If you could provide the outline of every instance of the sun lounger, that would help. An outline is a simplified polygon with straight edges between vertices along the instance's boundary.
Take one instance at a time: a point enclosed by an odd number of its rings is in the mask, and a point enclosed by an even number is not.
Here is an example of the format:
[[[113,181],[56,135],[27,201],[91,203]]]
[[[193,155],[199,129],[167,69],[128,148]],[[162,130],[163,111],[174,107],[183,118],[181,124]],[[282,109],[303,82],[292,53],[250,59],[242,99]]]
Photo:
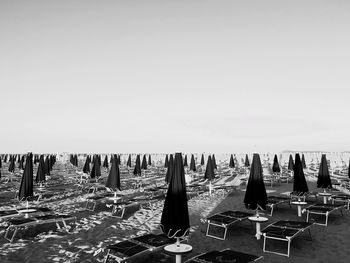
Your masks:
[[[279,196],[269,196],[268,195],[267,202],[266,206],[271,208],[270,216],[274,215],[273,214],[274,208],[278,206],[277,205],[285,203],[288,203],[291,208],[291,202],[290,204],[291,198],[287,197]]]
[[[240,252],[229,249],[224,249],[226,250],[218,251],[212,251],[198,255],[198,256],[192,258],[185,262],[186,263],[218,263],[227,262],[244,263],[255,262],[263,258],[262,256],[258,256],[250,254]]]
[[[288,221],[282,220],[273,223],[264,228],[261,232],[263,233],[264,239],[263,247],[263,251],[266,252],[272,253],[289,257],[290,253],[290,245],[292,240],[299,235],[303,233],[307,230],[311,240],[311,233],[310,228],[313,224],[313,223],[297,221]],[[267,240],[278,240],[283,242],[287,242],[287,253],[283,253],[272,250],[266,250]]]
[[[21,228],[25,228],[31,226],[50,223],[56,223],[57,228],[61,228],[59,224],[60,223],[62,223],[64,228],[67,228],[66,221],[73,220],[76,218],[68,215],[58,214],[52,214],[50,215],[44,215],[33,217],[28,217],[14,218],[9,220],[10,225],[8,227],[4,236],[8,241],[13,242],[14,239],[17,233]]]
[[[222,240],[226,239],[227,230],[229,226],[235,223],[245,220],[249,219],[247,218],[254,215],[253,213],[238,211],[226,211],[224,212],[218,213],[214,215],[207,218],[207,227],[206,236]],[[209,233],[210,229],[213,226],[223,229],[224,231],[223,236],[214,235]]]
[[[120,263],[125,262],[130,259],[141,255],[145,253],[158,250],[169,244],[175,243],[176,240],[168,237],[164,234],[158,234],[158,235],[150,233],[145,235],[133,238],[111,245],[107,246],[108,252],[104,262],[108,262],[109,258],[113,258],[116,261]]]
[[[350,202],[350,195],[342,194],[335,194],[337,195],[333,195],[329,198],[331,199],[333,204],[336,202],[338,202],[345,203],[347,207],[348,211],[349,210]]]
[[[338,210],[340,211],[341,215],[343,215],[342,209],[346,206],[343,204],[315,204],[305,208],[305,210],[307,213],[307,220],[306,220],[308,223],[311,217],[309,216],[313,214],[316,215],[326,216],[325,217],[325,221],[324,223],[314,222],[316,224],[326,226],[328,225],[328,218],[331,213]]]
[[[105,198],[105,196],[99,195],[94,195],[96,196],[91,196],[87,197],[86,201],[85,208],[86,209],[90,211],[94,211],[97,204],[97,201],[100,200],[101,200]]]
[[[306,200],[306,198],[310,197],[314,197],[317,202],[318,193],[316,192],[295,192],[295,191],[290,193],[290,198],[293,200],[291,201],[295,200],[299,200],[305,202]]]

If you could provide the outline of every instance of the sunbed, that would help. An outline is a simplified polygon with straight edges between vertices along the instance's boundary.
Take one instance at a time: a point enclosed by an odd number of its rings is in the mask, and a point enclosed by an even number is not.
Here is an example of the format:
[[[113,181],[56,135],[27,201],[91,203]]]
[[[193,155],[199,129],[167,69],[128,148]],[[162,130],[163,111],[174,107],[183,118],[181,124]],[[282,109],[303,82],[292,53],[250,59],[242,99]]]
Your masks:
[[[185,262],[186,263],[218,263],[227,262],[244,263],[255,262],[263,258],[262,256],[258,256],[250,254],[240,252],[229,249],[224,249],[226,250],[218,251],[212,251],[201,254],[194,257]]]
[[[306,200],[306,198],[310,197],[314,197],[317,202],[317,198],[318,194],[317,192],[302,192],[294,191],[290,193],[290,198],[293,200],[299,200],[305,202]]]
[[[285,203],[288,203],[291,208],[291,202],[290,204],[291,198],[287,197],[279,196],[269,196],[268,195],[267,202],[266,206],[271,208],[270,216],[274,215],[273,214],[274,208],[278,206],[277,205]]]
[[[206,236],[211,237],[222,240],[226,239],[227,230],[229,226],[235,223],[243,221],[248,219],[248,217],[255,215],[252,213],[240,211],[226,211],[224,212],[218,213],[214,215],[207,218],[207,227]],[[224,231],[223,236],[214,235],[209,233],[210,229],[213,225],[214,226],[218,228],[224,229]]]
[[[169,244],[175,243],[176,241],[175,239],[167,237],[167,235],[163,234],[154,234],[150,233],[145,235],[133,238],[111,245],[107,246],[108,252],[104,262],[108,262],[109,258],[113,258],[115,260],[120,263],[125,262],[130,259],[141,255],[149,252],[158,250]]]
[[[43,224],[52,223],[56,223],[57,227],[60,228],[59,222],[60,223],[62,223],[64,228],[67,228],[66,221],[75,219],[76,218],[69,215],[61,214],[51,214],[49,215],[40,215],[33,217],[28,217],[14,218],[9,220],[10,225],[9,225],[7,229],[4,238],[11,242],[14,240],[14,239],[17,233],[21,228],[25,228],[29,226],[33,226]]]
[[[314,224],[308,222],[294,221],[283,220],[272,223],[260,231],[263,233],[264,239],[263,247],[263,251],[266,252],[272,253],[289,257],[290,253],[290,244],[293,239],[307,230],[311,240],[311,234],[310,227]],[[267,240],[278,240],[283,242],[287,242],[287,253],[283,253],[272,250],[267,250],[266,248]]]
[[[315,204],[305,208],[305,210],[307,213],[307,220],[305,221],[309,222],[310,219],[312,214],[317,215],[325,216],[325,221],[324,223],[314,222],[316,224],[326,226],[328,225],[328,217],[331,213],[336,211],[339,210],[341,214],[342,215],[343,215],[342,210],[345,206],[344,204]]]
[[[347,205],[347,209],[349,210],[350,202],[350,195],[342,194],[335,194],[337,195],[333,195],[329,198],[331,199],[333,204],[336,202],[346,203],[345,204]]]

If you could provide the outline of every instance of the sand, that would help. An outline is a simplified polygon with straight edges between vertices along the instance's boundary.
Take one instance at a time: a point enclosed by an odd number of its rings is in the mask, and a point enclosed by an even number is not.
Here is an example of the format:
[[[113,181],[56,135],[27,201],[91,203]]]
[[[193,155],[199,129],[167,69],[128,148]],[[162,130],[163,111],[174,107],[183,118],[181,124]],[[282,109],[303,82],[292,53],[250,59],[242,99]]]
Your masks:
[[[142,234],[159,231],[159,224],[163,207],[163,200],[158,201],[153,204],[153,211],[132,207],[127,209],[123,219],[114,218],[110,216],[110,209],[100,204],[94,212],[86,211],[84,207],[88,188],[79,188],[74,184],[73,177],[76,171],[68,164],[57,163],[51,177],[52,184],[65,184],[65,191],[62,193],[62,187],[44,202],[48,206],[57,211],[68,212],[76,217],[75,221],[69,223],[69,233],[57,228],[54,224],[44,225],[29,228],[19,234],[13,243],[9,243],[4,238],[0,238],[0,262],[4,263],[11,262],[102,262],[107,252],[106,246]],[[348,245],[350,238],[350,216],[348,210],[344,210],[344,217],[337,213],[330,215],[328,227],[312,225],[312,241],[302,238],[298,238],[292,241],[290,258],[262,252],[263,239],[255,240],[255,227],[247,221],[230,227],[225,241],[205,237],[206,225],[205,218],[215,213],[227,210],[245,210],[243,202],[246,187],[242,185],[236,190],[216,190],[211,197],[207,192],[188,200],[191,230],[188,243],[193,246],[193,251],[183,256],[184,261],[198,254],[212,250],[221,250],[227,248],[264,257],[263,262],[347,262],[350,255],[350,249]],[[261,225],[265,226],[280,219],[301,220],[297,216],[297,208],[283,204],[276,208],[272,217],[268,216],[269,221]],[[175,262],[174,257],[163,253],[155,253],[137,258],[130,262]],[[292,191],[292,183],[265,187],[271,195]],[[132,182],[126,169],[122,167],[122,182],[125,189],[129,187],[128,194],[139,191],[131,189]],[[18,204],[7,199],[0,199],[0,204],[2,209],[13,207]],[[158,178],[163,178],[165,173],[164,169],[152,168],[150,174],[155,174]],[[315,178],[310,176],[307,181],[311,191],[319,191],[315,184]],[[7,221],[0,221],[0,234],[2,237],[7,226]],[[230,180],[232,185],[239,185],[244,175]],[[7,186],[7,190],[12,191],[18,187],[18,182]],[[2,169],[2,175],[6,174],[6,164]],[[306,220],[306,214],[303,214],[302,221]],[[106,170],[102,174],[106,176]],[[157,183],[163,181],[158,179]]]

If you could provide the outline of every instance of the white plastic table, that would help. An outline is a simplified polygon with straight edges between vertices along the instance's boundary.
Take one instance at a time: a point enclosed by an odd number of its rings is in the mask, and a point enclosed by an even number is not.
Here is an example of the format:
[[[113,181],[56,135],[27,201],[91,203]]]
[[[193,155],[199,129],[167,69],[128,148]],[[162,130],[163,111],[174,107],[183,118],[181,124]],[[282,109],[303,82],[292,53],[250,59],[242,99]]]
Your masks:
[[[291,203],[298,206],[298,217],[301,217],[302,215],[302,207],[303,205],[307,205],[307,202],[299,201],[295,201],[291,202]]]
[[[322,192],[317,195],[322,196],[323,196],[323,203],[326,204],[327,204],[327,197],[331,196],[331,194],[326,192]]]
[[[262,234],[261,231],[261,222],[265,222],[268,221],[268,218],[259,216],[251,216],[253,217],[248,217],[249,220],[256,223],[256,234],[255,236],[257,240],[260,240]]]
[[[181,263],[182,258],[182,254],[188,253],[188,252],[192,251],[192,246],[191,246],[187,244],[171,244],[164,247],[165,252],[166,251],[172,253],[176,255],[176,263]]]
[[[25,214],[25,218],[28,218],[29,217],[29,213],[32,213],[38,211],[35,209],[28,208],[24,209],[18,210],[19,213],[21,213]]]

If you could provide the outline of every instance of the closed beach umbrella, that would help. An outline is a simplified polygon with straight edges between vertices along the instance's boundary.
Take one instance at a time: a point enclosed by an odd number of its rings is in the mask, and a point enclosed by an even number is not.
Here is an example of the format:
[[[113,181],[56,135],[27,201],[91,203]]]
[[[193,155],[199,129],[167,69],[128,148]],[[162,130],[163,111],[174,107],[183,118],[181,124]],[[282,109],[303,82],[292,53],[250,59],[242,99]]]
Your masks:
[[[184,162],[184,167],[187,167],[188,165],[187,159],[187,155],[185,155]]]
[[[204,178],[210,181],[211,180],[215,178],[214,169],[213,161],[212,160],[210,154],[208,157],[207,164],[204,176]]]
[[[146,170],[147,168],[147,164],[146,155],[143,155],[143,161],[142,159],[141,169],[142,169]]]
[[[109,165],[108,164],[108,158],[106,154],[103,164],[103,167],[108,169]]]
[[[326,156],[325,154],[322,154],[321,161],[319,168],[317,183],[317,187],[320,188],[332,188],[332,186],[329,171]]]
[[[168,163],[166,176],[165,178],[165,182],[167,183],[170,183],[172,177],[174,172],[174,161],[173,156],[171,153],[170,156]]]
[[[148,160],[148,165],[152,166],[150,165],[152,165],[151,156],[149,153]]]
[[[85,163],[83,168],[83,172],[85,173],[89,173],[90,171],[90,159],[88,155],[85,161]]]
[[[292,155],[290,154],[289,158],[288,169],[289,170],[293,171],[294,169],[294,163]]]
[[[100,162],[100,158],[97,156],[94,160],[93,166],[91,170],[90,177],[93,178],[99,178],[101,175]]]
[[[349,161],[348,172],[348,176],[350,179],[350,160]]]
[[[245,167],[249,167],[250,165],[249,159],[247,154],[246,153],[245,160]],[[260,157],[259,158],[260,160]]]
[[[189,221],[189,217],[187,199],[186,186],[182,156],[182,153],[176,153],[174,163],[174,175],[171,177],[169,186],[167,192],[162,214],[161,219],[161,226],[164,233],[171,237],[179,238],[188,235],[190,226]]]
[[[213,153],[212,157],[213,167],[215,169],[217,169],[216,158],[215,160],[215,156]]]
[[[44,170],[46,175],[50,175],[50,165],[48,156],[46,156],[44,166]],[[73,161],[74,162],[75,164],[75,161]],[[74,158],[72,159],[74,160]]]
[[[303,170],[302,164],[301,162],[300,155],[298,154],[295,155],[294,173],[293,191],[296,192],[300,192],[304,193],[309,191]]]
[[[229,166],[230,168],[234,168],[235,166],[234,161],[232,153],[230,157]]]
[[[44,162],[43,155],[41,155],[39,160],[39,164],[38,167],[35,181],[37,182],[41,182],[45,181],[45,175]]]
[[[18,168],[21,170],[24,170],[24,156],[23,154],[21,158],[18,154],[19,166]]]
[[[263,179],[263,171],[259,154],[255,153],[254,152],[248,182],[244,199],[244,203],[247,209],[256,210],[260,207],[265,210],[267,202],[267,196],[265,186]]]
[[[274,160],[272,170],[274,173],[279,173],[281,171],[280,168],[278,161],[277,155],[275,153],[274,158]]]
[[[191,157],[190,166],[190,170],[195,171],[196,171],[196,167],[194,155],[192,153]]]
[[[303,169],[304,169],[308,168],[306,167],[306,163],[304,154],[302,154],[302,163]]]
[[[135,167],[133,173],[135,175],[141,175],[141,166],[140,161],[141,163],[140,159],[140,155],[137,155],[136,160]]]
[[[28,153],[26,157],[26,159],[25,168],[23,173],[18,196],[19,196],[19,200],[23,200],[27,198],[28,197],[33,196],[33,168],[32,153]]]
[[[203,165],[205,164],[204,158],[204,154],[201,155],[201,160],[200,164]]]
[[[118,163],[116,154],[114,157],[112,161],[112,165],[106,183],[106,187],[110,188],[114,191],[116,191],[116,189],[121,190],[120,177],[120,172]]]
[[[127,166],[130,167],[131,167],[131,155],[130,153],[127,161]]]
[[[8,170],[10,172],[14,173],[15,169],[15,161],[13,156],[11,156],[10,159],[10,164]]]
[[[164,165],[165,168],[168,167],[168,162],[169,162],[168,158],[168,154],[166,154]]]

